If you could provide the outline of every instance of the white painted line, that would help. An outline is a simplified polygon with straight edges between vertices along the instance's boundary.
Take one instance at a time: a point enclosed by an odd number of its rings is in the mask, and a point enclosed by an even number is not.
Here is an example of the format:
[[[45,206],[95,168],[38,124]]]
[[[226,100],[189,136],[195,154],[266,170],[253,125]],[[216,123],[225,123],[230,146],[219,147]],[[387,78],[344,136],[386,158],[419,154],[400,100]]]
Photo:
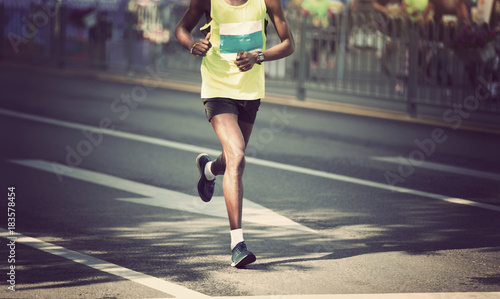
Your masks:
[[[142,142],[162,146],[195,153],[205,152],[211,155],[219,155],[220,151],[186,144],[167,140],[130,133],[91,126],[60,120],[13,111],[0,108],[0,114],[13,117],[39,122],[79,130],[99,131],[106,135]]]
[[[17,233],[13,235],[6,229],[0,228],[0,237],[7,239],[15,237],[15,242],[23,244],[44,252],[57,256],[65,258],[72,261],[92,268],[145,286],[160,291],[177,298],[203,298],[226,299],[274,299],[278,298],[289,299],[375,299],[471,299],[475,298],[490,299],[495,299],[500,298],[500,292],[440,293],[415,293],[381,294],[334,294],[312,295],[280,295],[258,296],[234,296],[212,297],[206,295],[167,281],[139,272],[84,254],[50,243],[34,238]]]
[[[425,161],[418,165],[419,166],[412,165],[413,166],[421,168],[428,169],[457,174],[470,176],[478,178],[482,178],[492,180],[500,181],[500,175],[495,173],[488,172],[459,167],[442,164],[431,162]],[[397,157],[371,157],[372,160],[381,161],[396,164],[411,165],[409,160],[405,159],[400,159]]]
[[[139,204],[190,212],[216,217],[227,218],[225,202],[223,197],[214,197],[210,203],[204,203],[197,196],[193,196],[179,192],[144,184],[105,174],[87,170],[68,167],[64,176],[84,181],[140,195],[138,198],[119,198],[116,200]],[[247,199],[244,199],[243,210],[243,221],[263,225],[281,227],[311,233],[318,233],[311,229]],[[53,164],[49,162],[40,160],[10,160],[9,162],[49,172],[53,172]]]
[[[20,234],[10,235],[8,230],[0,228],[0,237],[7,238],[16,237],[15,242],[23,244],[47,253],[65,258],[80,264],[114,275],[165,293],[176,297],[187,298],[209,298],[209,296],[202,294],[181,286],[152,276],[128,269],[112,263],[59,246],[26,236]]]
[[[211,297],[214,299],[475,299],[479,298],[484,299],[496,299],[500,298],[500,292],[452,292],[448,293],[404,293],[382,294],[342,294],[300,295],[284,295],[262,296],[235,296]]]
[[[351,177],[295,166],[265,160],[251,157],[247,157],[245,162],[254,164],[308,175],[371,187],[396,192],[410,194],[440,200],[451,203],[471,206],[496,211],[500,211],[500,206],[491,205],[460,198],[451,198],[448,196],[410,189]],[[103,134],[157,145],[196,153],[204,152],[216,156],[220,154],[220,151],[161,139],[157,138],[144,136],[136,134],[105,129],[64,121],[17,112],[0,108],[0,114],[23,119],[56,125],[81,130],[100,130]]]
[[[500,211],[500,206],[491,205],[460,198],[453,198],[448,196],[437,194],[401,187],[394,186],[356,178],[341,175],[295,166],[252,158],[247,158],[247,162],[269,167],[276,168],[309,175],[340,181],[391,191],[396,192],[415,195],[435,199],[444,201],[449,203],[458,204],[481,208],[494,211]]]

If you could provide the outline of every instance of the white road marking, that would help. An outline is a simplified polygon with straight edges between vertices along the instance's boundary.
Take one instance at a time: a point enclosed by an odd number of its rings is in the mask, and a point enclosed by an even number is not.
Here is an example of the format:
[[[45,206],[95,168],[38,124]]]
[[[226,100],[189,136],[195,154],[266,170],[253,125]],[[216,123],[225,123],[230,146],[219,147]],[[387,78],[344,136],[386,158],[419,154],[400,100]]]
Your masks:
[[[127,202],[195,213],[216,217],[227,218],[226,206],[223,197],[214,197],[210,203],[204,203],[198,197],[162,188],[128,180],[121,178],[93,171],[75,168],[69,168],[65,172],[65,176],[76,179],[140,195],[138,198],[117,198],[117,200]],[[297,230],[310,233],[318,233],[311,229],[247,199],[244,199],[243,210],[243,221],[269,226],[274,226]],[[9,162],[49,172],[53,172],[53,167],[52,163],[41,160],[10,160]]]
[[[482,178],[492,180],[500,181],[500,175],[495,173],[488,172],[459,167],[442,164],[424,161],[419,165],[414,167],[416,167],[428,169],[457,174],[470,176],[478,178]],[[396,164],[411,165],[410,161],[406,159],[400,159],[397,157],[371,157],[372,160],[381,161]]]
[[[165,293],[176,297],[187,298],[209,298],[209,296],[197,292],[173,283],[145,274],[125,268],[91,256],[87,255],[50,243],[45,242],[38,239],[22,235],[17,233],[14,235],[10,235],[8,230],[0,228],[0,237],[6,238],[17,237],[14,242],[23,244],[53,255],[59,256],[101,271],[114,275]]]
[[[341,175],[295,166],[252,158],[247,158],[247,162],[251,162],[259,165],[286,170],[298,173],[306,174],[319,177],[340,181],[391,191],[396,192],[415,195],[429,198],[436,199],[450,203],[464,205],[481,208],[494,211],[500,211],[500,206],[491,205],[460,198],[455,198],[444,195],[437,194],[401,187],[385,184],[375,182]]]
[[[405,293],[383,294],[338,294],[308,295],[280,295],[258,296],[234,296],[212,297],[206,295],[164,280],[139,272],[87,255],[50,243],[34,238],[17,233],[11,235],[7,229],[0,228],[0,237],[7,239],[8,238],[16,237],[15,242],[23,244],[44,252],[67,259],[103,272],[117,276],[122,278],[168,294],[177,298],[203,298],[226,299],[275,299],[279,298],[288,299],[362,299],[471,299],[475,298],[490,299],[500,298],[500,292],[478,292],[434,293]]]
[[[214,299],[475,299],[479,298],[484,299],[496,299],[500,298],[500,292],[452,292],[448,293],[404,293],[382,294],[342,294],[302,295],[284,295],[262,296],[235,296],[211,297]]]
[[[211,155],[219,155],[220,151],[205,148],[172,141],[130,133],[91,126],[45,117],[13,111],[0,108],[0,114],[13,117],[39,122],[79,130],[87,130],[101,132],[105,135],[147,143],[195,153],[205,152]]]
[[[293,172],[303,174],[350,183],[396,192],[415,195],[439,200],[451,203],[471,206],[494,211],[500,211],[500,206],[493,205],[475,202],[470,200],[458,198],[452,198],[448,196],[401,187],[345,176],[306,168],[251,157],[247,157],[245,162],[254,164]],[[102,129],[95,127],[44,117],[17,112],[0,108],[0,114],[13,117],[55,125],[70,128],[81,130],[100,130],[103,134],[116,137],[162,146],[195,153],[199,153],[204,152],[215,156],[220,154],[220,151],[157,138],[130,133],[106,129]]]

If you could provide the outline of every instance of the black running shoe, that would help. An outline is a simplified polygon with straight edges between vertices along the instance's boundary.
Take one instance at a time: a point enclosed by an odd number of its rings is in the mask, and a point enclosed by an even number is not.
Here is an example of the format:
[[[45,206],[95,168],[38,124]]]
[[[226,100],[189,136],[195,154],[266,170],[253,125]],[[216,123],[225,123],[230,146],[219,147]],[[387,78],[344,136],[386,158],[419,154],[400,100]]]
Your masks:
[[[240,242],[233,248],[232,253],[232,262],[231,266],[238,268],[243,268],[247,265],[256,261],[256,257],[252,252],[247,249],[245,242]]]
[[[210,158],[207,154],[203,153],[196,158],[196,163],[200,173],[200,176],[198,180],[197,187],[198,193],[201,199],[205,202],[209,202],[213,196],[215,183],[215,179],[208,181],[204,173],[205,165],[212,160]]]

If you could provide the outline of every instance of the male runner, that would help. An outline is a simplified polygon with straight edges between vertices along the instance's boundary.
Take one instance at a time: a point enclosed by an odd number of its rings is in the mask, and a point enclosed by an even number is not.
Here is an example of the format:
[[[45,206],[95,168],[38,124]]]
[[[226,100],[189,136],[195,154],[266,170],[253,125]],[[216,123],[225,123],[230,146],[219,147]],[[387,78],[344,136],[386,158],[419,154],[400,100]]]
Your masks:
[[[200,154],[195,160],[200,173],[197,188],[201,199],[206,202],[211,200],[214,190],[215,176],[224,174],[223,183],[223,190],[231,232],[232,267],[242,268],[256,260],[255,255],[246,248],[241,225],[243,192],[242,177],[245,165],[244,153],[250,137],[258,108],[265,93],[265,82],[263,62],[283,58],[294,53],[294,41],[283,11],[281,0],[191,0],[190,6],[176,28],[176,36],[179,42],[195,56],[204,56],[201,67],[202,83],[201,97],[205,106],[206,115],[221,143],[223,148],[222,154],[213,162],[207,154]],[[266,50],[265,41],[266,12],[274,25],[282,42]],[[209,29],[209,33],[196,43],[190,33],[203,15],[208,23],[201,29]]]

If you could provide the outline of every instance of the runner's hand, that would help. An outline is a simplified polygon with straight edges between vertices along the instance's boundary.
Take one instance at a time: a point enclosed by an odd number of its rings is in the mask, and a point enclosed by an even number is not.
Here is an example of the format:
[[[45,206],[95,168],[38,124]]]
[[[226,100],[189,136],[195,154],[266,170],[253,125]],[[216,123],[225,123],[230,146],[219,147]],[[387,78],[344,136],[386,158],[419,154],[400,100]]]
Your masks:
[[[251,53],[243,51],[240,51],[237,55],[235,62],[235,63],[241,71],[245,72],[251,69],[257,61],[257,54],[255,53]]]
[[[211,36],[211,33],[208,33],[205,38],[206,39],[201,39],[196,43],[192,46],[191,53],[192,54],[196,56],[206,56],[206,54],[211,47],[211,42],[210,44],[209,40]]]

